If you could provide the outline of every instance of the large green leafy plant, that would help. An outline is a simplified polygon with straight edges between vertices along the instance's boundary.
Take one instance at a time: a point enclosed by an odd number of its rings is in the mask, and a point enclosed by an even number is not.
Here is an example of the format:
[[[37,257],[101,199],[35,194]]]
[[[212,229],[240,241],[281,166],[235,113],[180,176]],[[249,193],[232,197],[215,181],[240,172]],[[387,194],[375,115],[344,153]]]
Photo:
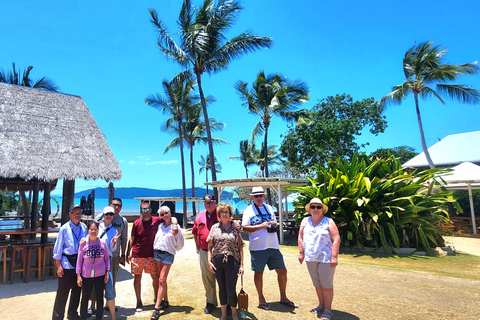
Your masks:
[[[446,204],[450,203],[459,208],[450,192],[440,187],[441,176],[446,170],[438,169],[431,169],[419,172],[409,173],[407,169],[403,169],[399,161],[394,157],[383,159],[375,159],[355,153],[350,160],[341,159],[329,160],[327,167],[317,166],[317,178],[311,178],[308,187],[289,187],[288,190],[302,194],[295,203],[298,225],[305,215],[304,207],[314,196],[322,199],[329,208],[327,216],[333,218],[339,229],[343,246],[370,246],[387,248],[388,246],[401,247],[429,248],[443,245],[442,226],[450,223]]]

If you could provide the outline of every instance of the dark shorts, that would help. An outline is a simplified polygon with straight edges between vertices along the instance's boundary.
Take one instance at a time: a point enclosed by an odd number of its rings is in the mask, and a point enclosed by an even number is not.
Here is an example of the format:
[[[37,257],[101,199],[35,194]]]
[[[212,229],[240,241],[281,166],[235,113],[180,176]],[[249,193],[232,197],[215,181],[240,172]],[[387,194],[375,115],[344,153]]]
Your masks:
[[[284,262],[283,257],[279,249],[264,249],[266,250],[255,251],[251,251],[251,269],[256,272],[263,272],[266,264],[267,266],[268,264],[269,270],[278,269],[286,269]]]

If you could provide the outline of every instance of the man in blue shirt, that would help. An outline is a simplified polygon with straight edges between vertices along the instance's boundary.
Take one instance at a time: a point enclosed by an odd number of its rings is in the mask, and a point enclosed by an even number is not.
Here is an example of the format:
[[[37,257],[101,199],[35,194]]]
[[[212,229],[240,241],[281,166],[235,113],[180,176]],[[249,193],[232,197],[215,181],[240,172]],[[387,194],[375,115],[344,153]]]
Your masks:
[[[71,206],[69,211],[70,221],[64,224],[60,229],[54,248],[53,259],[54,257],[57,266],[58,284],[57,292],[52,316],[52,320],[63,319],[67,300],[70,292],[70,300],[67,315],[67,319],[80,319],[77,311],[80,299],[81,289],[77,284],[76,273],[76,264],[78,253],[79,243],[81,239],[87,236],[87,228],[80,220],[82,216],[82,210],[79,205],[75,204]]]

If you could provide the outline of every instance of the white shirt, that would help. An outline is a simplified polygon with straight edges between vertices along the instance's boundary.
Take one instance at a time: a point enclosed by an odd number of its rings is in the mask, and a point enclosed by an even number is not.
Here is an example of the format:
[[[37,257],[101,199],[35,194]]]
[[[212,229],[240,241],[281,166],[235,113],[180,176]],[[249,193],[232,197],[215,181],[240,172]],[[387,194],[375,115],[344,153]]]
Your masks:
[[[330,218],[324,217],[318,225],[313,226],[310,216],[302,220],[302,225],[304,226],[303,233],[303,244],[305,261],[310,262],[330,263],[331,261],[333,241],[329,229]]]
[[[178,229],[178,235],[174,236],[171,229],[172,224],[165,228],[164,223],[161,223],[158,227],[157,234],[156,232],[154,243],[154,250],[159,250],[166,251],[174,255],[177,251],[182,249],[184,245],[184,239],[183,234],[180,227]]]
[[[268,249],[279,249],[279,245],[277,235],[277,233],[268,233],[266,228],[251,232],[249,232],[249,251],[258,251]],[[249,205],[245,210],[243,214],[242,221],[242,226],[258,225],[264,222],[256,213],[256,209],[254,205]],[[276,218],[270,205],[264,204],[263,206],[258,208],[262,211],[262,215],[268,215],[264,208],[267,207],[268,209],[268,213],[270,216],[271,221],[275,221],[276,223]]]

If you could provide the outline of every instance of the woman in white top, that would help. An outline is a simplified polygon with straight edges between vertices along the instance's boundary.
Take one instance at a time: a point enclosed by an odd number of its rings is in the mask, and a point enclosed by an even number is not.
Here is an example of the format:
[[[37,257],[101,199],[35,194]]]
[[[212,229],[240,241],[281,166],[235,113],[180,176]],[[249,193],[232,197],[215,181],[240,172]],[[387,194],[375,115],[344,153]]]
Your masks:
[[[156,304],[151,319],[158,319],[160,315],[160,310],[168,308],[169,306],[167,291],[167,278],[170,268],[173,263],[175,253],[183,248],[184,244],[184,240],[183,233],[179,227],[177,235],[172,234],[172,224],[176,225],[178,223],[172,221],[171,213],[169,207],[163,205],[158,211],[158,213],[165,221],[159,225],[154,242],[154,259],[157,265],[157,269],[159,273],[159,285]]]
[[[333,299],[333,279],[336,267],[338,263],[338,255],[340,243],[340,238],[337,226],[332,219],[324,216],[328,208],[319,198],[314,198],[305,207],[306,211],[312,216],[304,218],[301,224],[298,237],[299,261],[301,263],[305,260],[310,275],[318,297],[319,305],[311,310],[311,312],[321,314],[321,319],[330,319],[333,315],[331,307]]]

